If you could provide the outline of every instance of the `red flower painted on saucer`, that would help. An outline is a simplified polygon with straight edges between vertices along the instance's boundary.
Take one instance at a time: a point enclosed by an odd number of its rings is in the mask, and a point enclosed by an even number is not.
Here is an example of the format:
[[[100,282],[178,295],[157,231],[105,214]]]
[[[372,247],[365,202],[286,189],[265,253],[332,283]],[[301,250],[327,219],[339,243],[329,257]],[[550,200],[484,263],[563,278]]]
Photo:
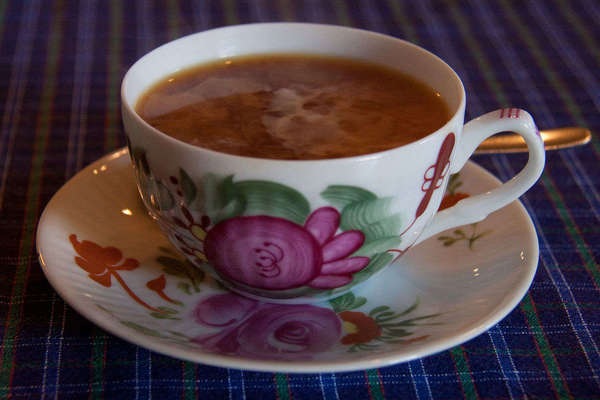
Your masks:
[[[120,275],[119,271],[131,271],[137,269],[140,265],[138,260],[131,258],[127,258],[123,260],[123,253],[118,249],[111,246],[107,247],[103,247],[91,241],[87,240],[79,241],[74,233],[68,236],[73,248],[77,254],[74,258],[75,263],[81,268],[88,273],[88,277],[103,286],[108,288],[112,286],[112,282],[111,278],[113,276],[134,301],[152,311],[160,313],[163,312],[158,309],[151,306],[136,295],[130,287],[126,283]]]

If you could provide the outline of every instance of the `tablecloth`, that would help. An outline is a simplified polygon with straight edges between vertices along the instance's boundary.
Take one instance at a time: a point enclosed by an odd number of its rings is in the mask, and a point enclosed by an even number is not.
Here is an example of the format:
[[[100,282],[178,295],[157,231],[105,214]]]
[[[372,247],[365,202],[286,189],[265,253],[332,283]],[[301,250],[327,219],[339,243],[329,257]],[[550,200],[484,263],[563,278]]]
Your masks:
[[[9,0],[0,2],[0,236],[0,398],[147,398],[352,399],[473,398],[496,399],[600,398],[600,271],[597,263],[600,256],[600,143],[596,135],[600,128],[600,3],[595,0],[501,0],[487,1],[423,0],[418,1],[336,0],[328,1],[306,0],[119,1]],[[126,145],[120,118],[119,84],[126,70],[136,59],[162,43],[187,34],[220,26],[263,21],[303,21],[353,26],[406,39],[438,54],[460,74],[468,94],[467,119],[504,106],[521,107],[532,113],[541,129],[575,125],[589,127],[595,136],[585,147],[549,152],[544,176],[521,200],[533,219],[540,240],[540,260],[532,286],[517,308],[486,333],[442,353],[390,367],[355,372],[312,374],[264,373],[214,367],[177,360],[126,342],[93,325],[64,303],[44,277],[35,251],[35,229],[40,213],[53,194],[80,169],[114,149]],[[526,161],[526,155],[480,155],[473,159],[504,181]]]

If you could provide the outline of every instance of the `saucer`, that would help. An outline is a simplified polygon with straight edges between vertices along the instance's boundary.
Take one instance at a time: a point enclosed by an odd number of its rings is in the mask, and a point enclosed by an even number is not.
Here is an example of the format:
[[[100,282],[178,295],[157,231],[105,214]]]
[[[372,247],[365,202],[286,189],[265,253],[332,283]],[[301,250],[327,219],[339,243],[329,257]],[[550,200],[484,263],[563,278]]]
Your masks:
[[[381,367],[430,355],[451,348],[486,331],[509,313],[526,293],[535,273],[539,254],[537,238],[532,222],[523,206],[516,201],[477,224],[453,229],[435,236],[409,251],[395,263],[352,292],[322,303],[289,305],[266,303],[232,294],[201,271],[191,266],[169,243],[156,224],[147,214],[138,196],[127,151],[123,149],[106,156],[84,169],[60,189],[47,205],[39,222],[37,240],[40,262],[48,280],[65,301],[89,320],[124,340],[173,357],[215,366],[264,371],[293,372],[334,372]],[[443,204],[496,187],[501,183],[481,167],[469,161],[461,172],[453,177]]]

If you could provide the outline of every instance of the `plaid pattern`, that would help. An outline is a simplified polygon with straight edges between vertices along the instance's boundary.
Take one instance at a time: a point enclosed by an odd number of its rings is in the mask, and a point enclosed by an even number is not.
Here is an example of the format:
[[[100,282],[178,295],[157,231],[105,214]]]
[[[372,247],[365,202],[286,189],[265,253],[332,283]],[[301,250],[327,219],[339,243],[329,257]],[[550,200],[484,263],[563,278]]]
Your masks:
[[[418,1],[374,0],[312,0],[128,1],[8,0],[0,2],[0,218],[0,319],[0,398],[258,398],[262,399],[451,398],[600,398],[600,271],[598,267],[600,236],[600,143],[597,137],[586,147],[549,153],[544,177],[522,198],[538,229],[541,251],[539,268],[531,289],[517,308],[491,330],[462,345],[433,356],[382,369],[334,374],[296,375],[259,373],[197,365],[163,356],[125,342],[97,328],[65,304],[49,286],[35,257],[34,234],[40,211],[57,189],[81,168],[106,153],[125,144],[119,116],[119,83],[126,69],[140,56],[165,41],[190,33],[224,25],[264,21],[306,21],[348,25],[390,34],[419,44],[444,58],[463,77],[468,95],[468,117],[509,105],[525,108],[534,115],[541,129],[580,124],[597,132],[600,128],[600,4],[595,0],[498,0],[490,1],[422,0]],[[527,156],[519,155],[476,156],[475,161],[505,180],[523,165]]]

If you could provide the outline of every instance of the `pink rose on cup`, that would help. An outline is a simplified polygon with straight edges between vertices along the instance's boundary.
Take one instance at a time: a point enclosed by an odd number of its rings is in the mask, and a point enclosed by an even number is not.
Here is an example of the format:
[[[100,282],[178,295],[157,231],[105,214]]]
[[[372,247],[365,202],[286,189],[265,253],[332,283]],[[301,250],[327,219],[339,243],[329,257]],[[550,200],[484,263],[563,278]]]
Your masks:
[[[200,325],[222,328],[219,332],[195,338],[193,341],[202,345],[205,350],[218,353],[255,358],[282,359],[292,359],[309,358],[316,354],[327,350],[338,341],[341,333],[341,322],[336,313],[329,309],[310,305],[286,305],[263,303],[229,293],[212,296],[200,302],[194,310],[194,318]]]
[[[362,246],[364,239],[363,233],[357,230],[348,230],[336,235],[340,222],[340,213],[332,207],[323,207],[314,211],[307,219],[303,226],[282,218],[261,215],[236,217],[219,223],[208,232],[204,244],[204,251],[209,263],[223,277],[252,287],[271,290],[283,290],[306,286],[321,289],[333,289],[352,282],[352,274],[366,267],[370,261],[368,257],[361,256],[347,257]]]

